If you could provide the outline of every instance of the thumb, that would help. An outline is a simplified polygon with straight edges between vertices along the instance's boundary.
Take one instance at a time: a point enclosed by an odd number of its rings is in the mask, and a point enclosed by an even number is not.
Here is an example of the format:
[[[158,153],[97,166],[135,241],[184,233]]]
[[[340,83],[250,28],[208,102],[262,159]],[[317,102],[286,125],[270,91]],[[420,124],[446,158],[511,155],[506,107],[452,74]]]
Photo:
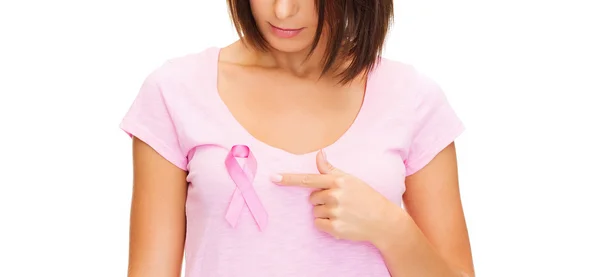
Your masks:
[[[326,155],[324,151],[325,150],[320,150],[317,155],[316,160],[317,167],[320,173],[323,174],[340,174],[343,172],[342,171],[333,166],[327,159]]]

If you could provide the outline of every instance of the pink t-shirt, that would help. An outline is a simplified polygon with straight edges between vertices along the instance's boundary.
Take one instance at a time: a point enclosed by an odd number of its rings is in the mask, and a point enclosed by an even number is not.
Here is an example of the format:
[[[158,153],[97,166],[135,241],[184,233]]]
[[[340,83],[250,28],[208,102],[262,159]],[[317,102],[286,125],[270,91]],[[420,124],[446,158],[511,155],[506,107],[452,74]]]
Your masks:
[[[236,121],[220,98],[217,89],[217,68],[220,48],[213,47],[197,53],[171,59],[148,76],[133,104],[121,123],[122,130],[144,141],[170,162],[188,172],[187,221],[187,233],[185,245],[186,276],[287,276],[342,276],[347,277],[390,276],[379,251],[370,244],[333,239],[330,235],[316,230],[313,224],[312,207],[308,200],[309,189],[276,186],[268,180],[273,173],[318,173],[315,162],[316,152],[297,155],[275,148],[255,139]],[[409,65],[383,58],[381,62],[369,76],[363,106],[353,125],[338,141],[325,149],[328,158],[333,165],[365,181],[396,204],[401,205],[405,177],[418,171],[463,131],[463,125],[449,104],[443,92],[437,84]],[[228,173],[224,161],[233,145],[246,145],[255,156],[257,168],[252,186],[268,216],[268,225],[261,231],[248,206],[244,206],[235,227],[229,224],[225,216],[237,186]]]

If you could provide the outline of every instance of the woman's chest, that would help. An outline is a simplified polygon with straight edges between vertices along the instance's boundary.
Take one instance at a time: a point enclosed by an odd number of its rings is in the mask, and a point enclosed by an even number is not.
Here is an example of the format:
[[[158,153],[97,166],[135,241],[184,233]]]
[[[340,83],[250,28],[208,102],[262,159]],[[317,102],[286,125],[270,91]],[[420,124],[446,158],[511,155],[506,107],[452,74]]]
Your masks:
[[[294,225],[312,223],[311,211],[312,207],[309,202],[310,189],[278,186],[270,181],[270,175],[285,173],[297,173],[318,174],[316,163],[316,152],[303,155],[295,155],[269,146],[256,141],[249,140],[232,143],[215,143],[198,146],[194,149],[189,165],[188,216],[200,216],[206,220],[231,223],[231,216],[235,217],[234,221],[244,225],[255,225],[255,216],[259,213],[263,213],[268,217],[270,222],[278,222],[287,221]],[[374,144],[368,140],[363,140],[362,145],[336,146],[326,150],[328,159],[334,166],[361,179],[399,206],[405,189],[404,183],[405,173],[403,158],[400,153],[380,144]],[[232,150],[234,145],[239,145],[251,151],[251,157],[236,157]]]

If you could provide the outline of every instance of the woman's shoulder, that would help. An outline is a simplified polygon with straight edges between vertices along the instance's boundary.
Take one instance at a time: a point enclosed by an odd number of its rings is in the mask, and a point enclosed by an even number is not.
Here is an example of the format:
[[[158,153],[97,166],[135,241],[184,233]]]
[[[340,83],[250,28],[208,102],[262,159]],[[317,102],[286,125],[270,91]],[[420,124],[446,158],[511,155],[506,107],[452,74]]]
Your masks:
[[[378,79],[383,79],[385,83],[412,87],[416,88],[424,82],[433,81],[418,68],[415,64],[401,60],[381,57],[374,69],[375,74]]]
[[[210,112],[211,107],[219,100],[216,91],[216,73],[219,48],[214,47],[210,47],[197,52],[185,54],[165,59],[163,63],[152,70],[145,78],[135,100],[134,105],[140,106],[149,113],[162,109],[169,117],[180,118],[185,122],[185,118],[194,112]]]
[[[423,69],[413,63],[381,57],[372,74],[375,80],[374,83],[379,95],[384,95],[391,99],[387,102],[394,103],[399,101],[406,102],[418,102],[425,98],[431,98],[432,101],[442,100],[446,97],[445,93],[438,82],[424,71]]]
[[[148,77],[151,81],[156,82],[160,85],[185,85],[189,86],[192,83],[204,82],[212,80],[210,79],[215,73],[219,48],[215,47],[209,47],[196,52],[192,52],[172,57],[166,59],[158,66],[152,70]]]
[[[201,51],[167,59],[147,75],[129,109],[126,113],[120,126],[125,131],[131,136],[136,136],[151,146],[164,157],[183,170],[187,168],[187,154],[189,150],[191,132],[196,132],[200,126],[207,129],[210,123],[209,118],[214,117],[215,113],[213,105],[217,99],[215,91],[216,83],[213,72],[216,68],[216,57],[218,48],[208,48]]]

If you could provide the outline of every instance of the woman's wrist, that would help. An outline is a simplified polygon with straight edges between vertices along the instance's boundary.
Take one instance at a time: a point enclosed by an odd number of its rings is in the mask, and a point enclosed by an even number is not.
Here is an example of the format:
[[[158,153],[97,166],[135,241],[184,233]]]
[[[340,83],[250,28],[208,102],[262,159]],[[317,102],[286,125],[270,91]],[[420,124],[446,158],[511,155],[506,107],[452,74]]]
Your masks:
[[[391,247],[396,247],[400,241],[408,239],[406,235],[411,223],[414,224],[404,209],[392,203],[383,211],[384,214],[375,231],[370,242],[382,252]]]
[[[442,276],[469,277],[470,275],[452,268],[430,246],[417,225],[406,211],[400,207],[389,209],[388,220],[384,220],[379,228],[380,232],[373,236],[371,242],[379,251],[390,268],[398,275],[403,272],[412,270],[414,275],[415,270],[423,273],[414,276]],[[412,269],[407,269],[406,263],[408,261],[411,265]]]

